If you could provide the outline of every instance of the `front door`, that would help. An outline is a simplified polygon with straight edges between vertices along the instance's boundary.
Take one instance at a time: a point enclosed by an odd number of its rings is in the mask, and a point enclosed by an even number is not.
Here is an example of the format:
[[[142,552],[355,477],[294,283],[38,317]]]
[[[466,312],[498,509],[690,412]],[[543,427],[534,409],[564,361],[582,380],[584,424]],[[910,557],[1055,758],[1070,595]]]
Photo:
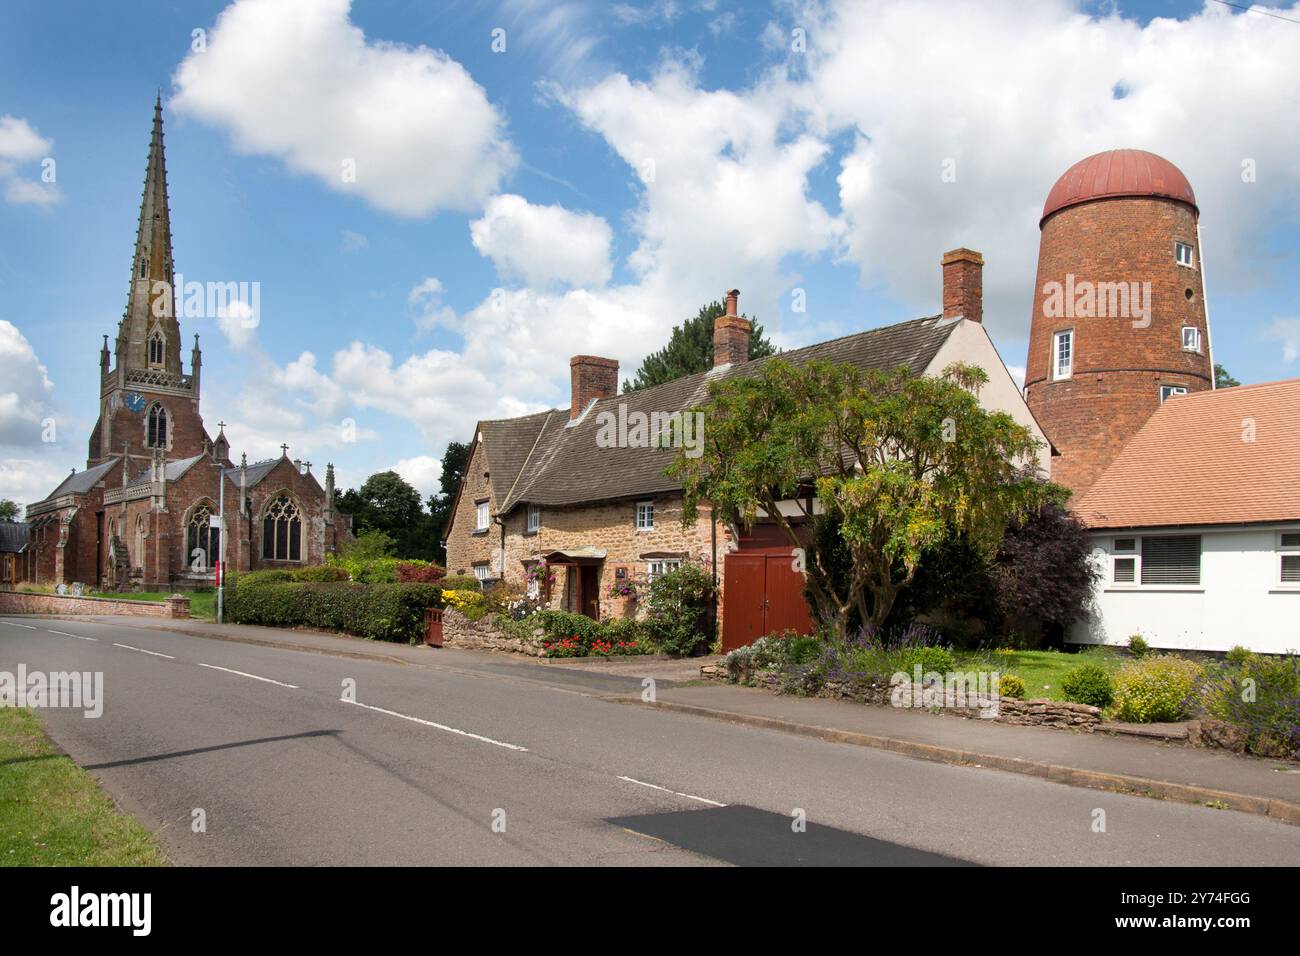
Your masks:
[[[599,569],[593,565],[581,565],[579,569],[579,580],[580,612],[594,620],[599,620]]]

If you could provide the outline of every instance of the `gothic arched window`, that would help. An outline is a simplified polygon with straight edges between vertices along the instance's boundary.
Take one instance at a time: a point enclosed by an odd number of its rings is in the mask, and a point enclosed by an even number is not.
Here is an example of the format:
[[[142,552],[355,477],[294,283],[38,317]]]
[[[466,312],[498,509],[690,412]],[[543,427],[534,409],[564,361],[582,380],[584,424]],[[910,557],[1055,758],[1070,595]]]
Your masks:
[[[302,525],[300,512],[295,502],[287,495],[281,495],[272,501],[265,511],[262,526],[262,559],[302,561],[301,537]]]
[[[140,262],[139,274],[142,279],[146,276],[146,271],[147,263],[146,259],[142,258]]]
[[[161,404],[155,403],[149,410],[148,415],[146,443],[148,447],[156,447],[165,448],[167,444],[167,430],[168,422],[166,410]]]
[[[164,364],[164,340],[161,332],[157,331],[149,336],[148,345],[148,360],[150,365],[160,365]]]
[[[187,526],[185,561],[196,570],[205,571],[212,567],[220,557],[220,529],[211,527],[212,507],[206,503],[194,508]]]

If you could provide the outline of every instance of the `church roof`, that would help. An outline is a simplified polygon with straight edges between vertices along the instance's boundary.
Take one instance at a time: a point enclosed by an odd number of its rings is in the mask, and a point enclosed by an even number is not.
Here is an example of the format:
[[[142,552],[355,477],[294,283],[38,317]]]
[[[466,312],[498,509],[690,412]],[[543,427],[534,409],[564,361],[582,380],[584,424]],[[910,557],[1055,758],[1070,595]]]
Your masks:
[[[164,466],[164,479],[169,482],[179,480],[195,464],[206,456],[203,453],[189,458],[167,461]],[[152,479],[152,469],[147,465],[140,474],[127,482],[128,486],[134,486],[149,483]]]
[[[25,522],[0,520],[0,552],[18,553],[25,549],[29,541],[30,526]]]
[[[274,458],[253,463],[246,467],[246,479],[247,487],[254,487],[266,477],[283,458]],[[240,467],[227,468],[226,474],[237,484],[239,480]]]
[[[81,472],[73,472],[46,498],[53,498],[69,494],[85,494],[91,491],[103,478],[120,459],[115,456]]]

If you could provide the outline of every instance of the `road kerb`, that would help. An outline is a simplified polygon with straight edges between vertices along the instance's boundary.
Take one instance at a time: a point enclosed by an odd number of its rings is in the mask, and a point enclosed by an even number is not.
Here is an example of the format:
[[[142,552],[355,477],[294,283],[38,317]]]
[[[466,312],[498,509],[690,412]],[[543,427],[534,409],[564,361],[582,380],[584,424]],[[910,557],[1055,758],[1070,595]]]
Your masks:
[[[1129,775],[1089,770],[993,754],[986,754],[944,746],[799,723],[785,720],[662,700],[646,702],[637,697],[610,696],[602,699],[610,702],[639,705],[821,739],[826,741],[880,749],[916,759],[1023,774],[1075,787],[1100,790],[1250,813],[1300,827],[1300,804],[1287,801]]]

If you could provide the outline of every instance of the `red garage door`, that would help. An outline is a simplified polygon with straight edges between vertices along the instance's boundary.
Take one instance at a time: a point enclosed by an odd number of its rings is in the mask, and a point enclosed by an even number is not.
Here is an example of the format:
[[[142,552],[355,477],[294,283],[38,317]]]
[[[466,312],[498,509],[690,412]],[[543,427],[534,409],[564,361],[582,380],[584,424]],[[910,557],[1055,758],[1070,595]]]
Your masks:
[[[723,652],[745,645],[766,634],[790,629],[802,634],[811,633],[812,623],[809,608],[803,594],[804,582],[802,574],[794,570],[792,553],[788,548],[776,553],[760,551],[739,551],[728,554],[725,559],[724,572]]]

